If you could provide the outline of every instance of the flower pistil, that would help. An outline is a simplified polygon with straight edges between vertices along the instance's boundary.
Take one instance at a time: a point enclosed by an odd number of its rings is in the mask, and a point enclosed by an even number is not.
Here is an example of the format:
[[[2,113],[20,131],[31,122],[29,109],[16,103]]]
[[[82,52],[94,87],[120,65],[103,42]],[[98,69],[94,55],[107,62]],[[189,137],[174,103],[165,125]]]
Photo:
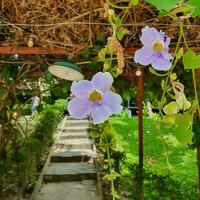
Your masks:
[[[92,102],[99,102],[99,104],[102,100],[102,94],[99,92],[95,90],[94,90],[90,92],[89,96],[89,100]]]
[[[160,41],[156,41],[152,44],[152,48],[154,52],[163,52],[164,48],[164,46],[162,42]]]

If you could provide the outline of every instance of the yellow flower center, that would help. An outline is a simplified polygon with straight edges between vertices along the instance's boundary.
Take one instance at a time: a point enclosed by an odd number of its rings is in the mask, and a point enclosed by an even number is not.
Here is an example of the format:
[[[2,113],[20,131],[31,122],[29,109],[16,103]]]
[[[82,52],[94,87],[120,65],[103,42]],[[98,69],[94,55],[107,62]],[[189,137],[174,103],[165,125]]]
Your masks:
[[[162,52],[164,50],[164,46],[162,42],[158,41],[157,41],[153,43],[152,47],[154,52]]]
[[[90,93],[89,98],[89,99],[92,103],[93,102],[97,101],[100,102],[102,101],[102,97],[101,93],[95,90],[94,90]]]

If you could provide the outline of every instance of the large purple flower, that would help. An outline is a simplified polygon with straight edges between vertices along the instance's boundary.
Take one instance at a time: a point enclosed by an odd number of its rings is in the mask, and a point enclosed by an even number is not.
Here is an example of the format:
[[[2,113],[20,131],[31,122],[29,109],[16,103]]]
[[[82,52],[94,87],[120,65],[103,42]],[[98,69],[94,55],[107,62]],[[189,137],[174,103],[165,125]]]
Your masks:
[[[91,115],[94,124],[96,124],[103,123],[110,115],[119,113],[122,109],[121,105],[122,101],[121,97],[117,94],[110,91],[113,82],[113,78],[111,74],[107,72],[103,73],[102,72],[98,72],[98,73],[94,75],[91,81],[86,80],[82,80],[78,82],[73,82],[72,84],[71,91],[74,95],[75,96],[69,103],[68,108],[69,114],[73,117],[77,119],[81,119],[87,117],[85,116]]]
[[[147,65],[151,64],[151,65],[154,69],[164,71],[168,70],[171,66],[170,60],[173,58],[169,52],[169,48],[170,38],[165,35],[162,31],[158,32],[155,28],[152,28],[146,27],[142,29],[142,35],[140,38],[141,41],[144,46],[140,49],[135,52],[134,58],[135,62],[143,65]]]

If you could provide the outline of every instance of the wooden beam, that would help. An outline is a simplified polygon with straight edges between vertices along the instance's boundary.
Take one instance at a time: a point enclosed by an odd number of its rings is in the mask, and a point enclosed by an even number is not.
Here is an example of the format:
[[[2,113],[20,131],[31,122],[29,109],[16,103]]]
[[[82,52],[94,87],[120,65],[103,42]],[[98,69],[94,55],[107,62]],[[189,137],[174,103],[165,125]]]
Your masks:
[[[45,55],[50,54],[59,55],[63,55],[67,54],[67,51],[65,49],[57,48],[49,49],[51,48],[34,47],[18,47],[8,46],[4,47],[0,46],[0,54],[19,54],[23,55],[21,54],[34,55]]]
[[[22,47],[4,46],[0,46],[0,55],[7,54],[13,54],[30,55],[48,55],[52,54],[57,55],[66,55],[69,51],[66,50],[61,48],[52,48],[54,49],[39,47]],[[125,48],[125,53],[131,55],[135,53],[135,51],[139,48],[134,47],[132,48]],[[196,52],[200,52],[200,48],[191,48],[192,50]],[[174,48],[170,48],[170,50],[172,53],[175,49]],[[75,49],[76,52],[79,49]]]

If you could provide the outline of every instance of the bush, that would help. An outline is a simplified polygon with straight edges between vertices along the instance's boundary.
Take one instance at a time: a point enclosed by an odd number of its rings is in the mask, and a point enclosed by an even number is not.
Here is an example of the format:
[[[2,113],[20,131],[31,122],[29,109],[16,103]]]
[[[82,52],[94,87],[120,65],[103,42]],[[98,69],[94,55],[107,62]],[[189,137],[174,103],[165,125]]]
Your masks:
[[[17,148],[15,152],[8,156],[9,160],[1,161],[0,164],[0,182],[1,190],[5,187],[3,186],[12,183],[18,190],[22,191],[26,189],[32,189],[35,185],[38,176],[38,172],[42,167],[45,161],[46,155],[48,153],[49,149],[52,144],[54,140],[53,135],[59,122],[61,121],[64,110],[66,106],[66,100],[57,100],[54,105],[46,105],[41,112],[38,113],[34,119],[34,131],[26,138],[22,142]]]
[[[185,180],[178,180],[169,173],[161,174],[157,174],[153,173],[149,167],[148,169],[145,165],[144,170],[143,178],[144,188],[144,199],[151,200],[188,200],[188,199],[192,200],[196,200],[198,196],[198,187],[197,183],[191,181]],[[139,184],[137,176],[138,171],[138,167],[136,164],[132,165],[129,164],[128,169],[129,167],[129,174],[125,176],[122,177],[120,186],[122,191],[126,188],[128,194],[128,199],[132,200],[137,199],[139,198],[138,187]]]

